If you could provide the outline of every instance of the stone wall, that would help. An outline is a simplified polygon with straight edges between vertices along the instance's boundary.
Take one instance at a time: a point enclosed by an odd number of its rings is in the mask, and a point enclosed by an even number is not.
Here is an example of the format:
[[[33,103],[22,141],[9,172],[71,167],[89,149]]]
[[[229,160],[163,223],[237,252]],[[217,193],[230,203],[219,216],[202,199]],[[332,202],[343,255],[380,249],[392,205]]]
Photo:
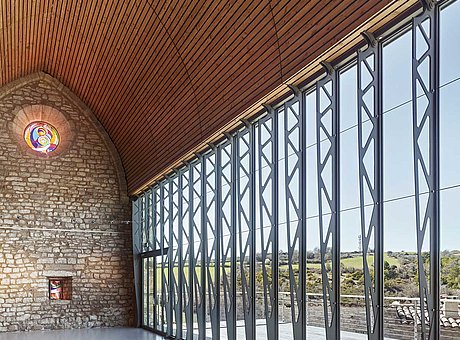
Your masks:
[[[42,73],[37,73],[0,88],[0,331],[10,331],[132,325],[134,321],[134,302],[131,237],[131,227],[123,221],[130,220],[130,206],[126,191],[126,185],[120,161],[110,140],[90,111],[67,89],[54,79]],[[71,140],[64,144],[55,157],[41,157],[26,149],[18,136],[17,115],[32,105],[45,105],[60,112],[72,129]],[[72,301],[51,301],[48,295],[48,280],[49,276],[72,276]]]

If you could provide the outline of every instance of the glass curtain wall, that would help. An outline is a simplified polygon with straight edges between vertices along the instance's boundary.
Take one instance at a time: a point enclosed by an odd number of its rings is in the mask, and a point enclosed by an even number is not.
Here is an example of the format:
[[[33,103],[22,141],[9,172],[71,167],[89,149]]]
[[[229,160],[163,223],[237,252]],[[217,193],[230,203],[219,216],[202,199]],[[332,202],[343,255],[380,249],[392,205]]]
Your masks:
[[[442,1],[425,7],[402,25],[379,37],[363,31],[363,47],[343,63],[323,63],[326,74],[305,89],[291,87],[292,93],[288,100],[274,107],[266,105],[263,114],[238,129],[157,184],[134,201],[133,233],[144,252],[141,267],[142,322],[144,326],[183,339],[421,339],[460,339],[460,236],[456,211],[460,204],[459,140],[460,130],[460,68],[457,61],[460,55],[460,1]]]

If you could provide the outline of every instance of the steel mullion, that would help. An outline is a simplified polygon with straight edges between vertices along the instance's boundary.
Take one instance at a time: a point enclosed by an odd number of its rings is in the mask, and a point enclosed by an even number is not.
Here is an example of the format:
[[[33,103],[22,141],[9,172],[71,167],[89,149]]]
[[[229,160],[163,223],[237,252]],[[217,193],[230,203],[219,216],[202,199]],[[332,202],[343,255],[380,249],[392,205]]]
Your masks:
[[[173,271],[174,267],[173,248],[173,196],[174,198],[173,182],[172,178],[168,178],[169,190],[168,201],[169,199],[169,209],[168,213],[169,217],[169,232],[168,239],[169,237],[168,252],[168,258],[169,268],[168,272],[169,288],[168,310],[167,327],[167,334],[173,336],[173,331],[174,305],[174,276]]]
[[[378,78],[376,91],[377,93],[377,146],[376,169],[375,168],[376,184],[379,189],[377,192],[378,214],[378,227],[376,231],[376,235],[377,243],[374,245],[378,256],[382,257],[377,262],[376,270],[378,274],[376,278],[377,295],[381,310],[378,321],[380,323],[379,332],[379,340],[384,338],[384,295],[385,297],[384,264],[384,196],[383,192],[384,188],[383,184],[384,172],[384,156],[383,123],[383,59],[382,44],[377,43],[377,52],[378,58],[376,59],[377,77]]]
[[[143,226],[143,252],[148,251],[148,228],[149,224],[148,211],[148,192],[145,192],[143,196],[144,205],[143,210],[144,221]]]
[[[140,257],[141,249],[140,245],[141,241],[140,236],[139,205],[140,198],[138,198],[132,201],[132,233],[133,255],[134,274],[135,288],[137,307],[137,318],[136,322],[137,326],[141,326],[143,318],[143,288],[140,280],[142,280],[142,267],[140,264]]]
[[[264,306],[265,316],[267,327],[267,340],[278,340],[277,317],[278,307],[275,303],[275,296],[277,292],[278,281],[274,281],[274,274],[279,269],[274,266],[273,256],[274,252],[274,244],[276,240],[274,236],[276,226],[274,222],[274,202],[273,191],[276,184],[273,179],[274,177],[274,168],[278,165],[274,158],[273,151],[276,147],[274,139],[274,111],[272,107],[265,105],[268,115],[259,121],[259,152],[258,154],[259,170],[260,222],[261,245],[262,253],[263,283]],[[264,210],[268,210],[271,212],[266,214],[270,224],[270,230],[267,237],[264,237]],[[271,205],[267,206],[264,193],[270,183],[271,185]],[[271,281],[268,278],[267,265],[268,255],[272,255],[272,261],[270,261]],[[269,130],[270,138],[263,144],[262,132]],[[271,148],[271,159],[268,160],[264,151],[268,144]],[[264,178],[262,169],[265,165],[270,168],[270,173]],[[266,126],[269,121],[271,125],[270,129]],[[271,254],[268,253],[271,244]],[[271,305],[271,310],[268,309]],[[263,161],[265,158],[265,164]]]
[[[157,234],[156,232],[157,224],[157,206],[156,201],[157,189],[155,186],[152,190],[152,233],[153,239],[152,250],[156,250],[157,242],[156,238]],[[154,308],[153,309],[153,328],[157,328],[157,308],[158,302],[156,298],[157,294],[157,283],[156,283],[158,272],[157,274],[157,270],[156,257],[154,257],[154,269],[153,292],[154,292],[153,299]]]
[[[301,317],[301,338],[306,339],[307,335],[307,331],[306,327],[307,323],[307,291],[306,286],[307,256],[306,258],[307,250],[307,192],[307,140],[306,111],[306,104],[305,95],[297,89],[297,95],[299,99],[299,113],[300,135],[300,163],[299,186],[300,200],[299,204],[301,215],[300,227],[301,233],[299,256],[299,262],[301,293],[302,308],[300,309]]]
[[[182,272],[184,267],[184,263],[182,255],[183,241],[183,220],[182,222],[183,214],[182,208],[183,198],[183,194],[182,190],[183,186],[183,170],[177,172],[178,180],[178,207],[177,205],[178,213],[178,235],[175,236],[178,238],[178,245],[177,249],[179,262],[178,269],[178,301],[178,313],[176,313],[176,328],[177,338],[182,339],[182,312],[183,308],[182,303],[183,279]]]
[[[187,340],[193,340],[193,323],[194,289],[195,285],[194,280],[195,265],[194,240],[194,206],[193,202],[194,178],[193,173],[194,169],[192,164],[188,164],[189,174],[189,207],[188,205],[189,213],[189,269],[188,273],[189,279],[189,313],[190,317],[187,321]]]
[[[317,138],[317,157],[318,197],[320,240],[324,313],[326,336],[327,340],[335,340],[340,338],[340,294],[339,290],[340,274],[340,255],[339,224],[339,203],[338,196],[339,192],[338,187],[339,166],[338,119],[338,94],[337,73],[329,64],[324,64],[328,72],[326,76],[317,82],[317,118],[316,122]],[[327,245],[330,237],[332,237],[332,283],[328,279],[325,260]],[[323,209],[323,204],[322,193],[325,194],[331,215],[327,230],[326,236],[324,236]],[[321,152],[322,143],[321,138],[321,130],[327,136],[330,146],[326,154],[325,163],[322,163]],[[326,188],[325,181],[323,177],[323,171],[328,161],[332,163],[331,168],[331,188]],[[331,113],[331,131],[323,130],[326,128],[323,124],[322,120],[324,116],[330,109]],[[322,112],[321,110],[321,91],[322,89],[331,103]],[[331,84],[331,94],[327,91],[326,86],[329,81]],[[328,313],[328,303],[330,310],[330,319]]]
[[[252,314],[253,316],[253,307],[252,284],[252,276],[251,278],[253,262],[251,264],[252,252],[252,233],[250,223],[251,225],[251,211],[247,215],[246,207],[242,203],[242,199],[243,195],[248,195],[248,191],[251,191],[252,187],[251,179],[252,180],[251,170],[252,166],[251,157],[251,131],[250,126],[248,123],[246,127],[243,131],[238,132],[238,175],[237,179],[238,187],[238,227],[240,264],[239,269],[241,274],[242,288],[243,311],[244,315],[246,339],[251,339],[255,338]],[[246,272],[244,266],[244,260],[247,254],[249,251],[249,281],[246,277]],[[242,191],[241,188],[241,170],[242,168],[248,177],[247,182]],[[249,157],[249,170],[243,168],[242,161],[244,157]],[[242,228],[243,223],[247,226],[248,234],[243,244],[243,232]],[[242,143],[249,149],[241,154],[240,143]],[[249,209],[251,210],[252,204],[251,198],[249,198]],[[249,139],[247,143],[244,138],[246,134]]]
[[[152,250],[156,250],[156,246],[157,244],[156,239],[157,215],[156,195],[156,192],[157,188],[155,187],[153,188],[152,189],[152,239],[153,243],[152,246]]]
[[[160,241],[161,257],[162,278],[161,283],[161,300],[160,304],[161,308],[161,332],[165,332],[164,326],[165,314],[165,285],[166,287],[165,276],[164,251],[165,247],[164,240],[164,182],[160,186],[160,235],[161,243]]]
[[[215,244],[215,258],[214,263],[215,273],[215,315],[214,313],[215,321],[215,325],[216,329],[213,333],[213,337],[220,340],[220,292],[221,292],[220,288],[221,284],[220,279],[221,262],[220,249],[220,244],[222,228],[221,202],[222,182],[221,146],[215,149],[215,191],[214,195],[215,199]]]
[[[279,338],[279,275],[278,271],[279,265],[279,166],[278,168],[279,160],[279,150],[278,146],[279,142],[279,114],[278,110],[272,110],[273,118],[273,145],[272,149],[273,165],[273,184],[272,195],[273,217],[273,221],[274,235],[272,255],[272,273],[274,289],[274,299],[273,303],[274,309],[274,321],[275,340]]]
[[[433,79],[432,90],[434,91],[433,96],[433,109],[434,109],[431,135],[432,145],[432,156],[431,169],[433,178],[434,204],[434,226],[431,231],[430,243],[431,264],[431,287],[434,298],[433,305],[433,315],[434,313],[432,328],[433,338],[440,337],[440,303],[441,267],[441,232],[440,181],[440,101],[440,9],[439,3],[434,9],[434,25],[432,34],[434,35],[434,55]]]
[[[361,230],[362,247],[363,251],[364,289],[367,325],[368,339],[383,339],[383,236],[382,213],[382,166],[381,161],[382,157],[382,144],[381,123],[382,117],[381,94],[381,61],[380,46],[372,34],[365,32],[363,35],[367,42],[367,48],[358,52],[357,78],[358,86],[358,144],[359,166],[360,206]],[[371,240],[374,242],[374,275],[372,278],[369,266],[367,256]],[[373,169],[367,169],[365,161],[365,157],[368,152],[373,152]],[[363,136],[363,123],[368,119],[372,127],[368,135]],[[366,205],[372,203],[372,213],[368,224],[366,226]],[[363,84],[363,72],[369,72],[371,80],[368,84]],[[372,103],[367,103],[364,95],[373,89]],[[373,202],[365,202],[365,191],[370,194]],[[373,170],[373,176],[374,182],[370,184],[369,170]],[[373,58],[373,65],[369,65],[369,58]]]
[[[439,339],[440,325],[439,315],[440,309],[439,294],[440,279],[439,275],[440,265],[440,250],[439,199],[439,93],[439,22],[438,18],[439,10],[433,1],[422,1],[423,7],[423,12],[412,20],[412,90],[413,124],[414,168],[417,248],[420,304],[421,339]],[[429,284],[425,271],[422,253],[424,246],[425,236],[429,227],[430,247]],[[423,205],[420,201],[420,186],[424,181],[427,185],[429,193],[426,209],[422,211]],[[428,159],[424,159],[420,137],[427,128],[429,136],[428,149]],[[429,65],[428,79],[423,80],[423,75],[419,72],[419,68],[426,59]],[[417,56],[417,45],[423,42],[428,46],[419,58]],[[424,96],[427,100],[427,105],[424,109],[419,107],[418,96]],[[422,24],[428,20],[428,33]],[[425,318],[425,307],[428,314],[428,322]],[[419,125],[419,115],[421,111],[423,115]],[[421,41],[418,40],[417,32],[421,33]],[[418,94],[418,84],[423,94]],[[424,168],[429,161],[429,167]],[[422,168],[420,172],[419,163]]]
[[[200,208],[201,218],[200,223],[201,221],[200,231],[201,229],[201,270],[200,274],[201,278],[201,286],[200,284],[201,291],[200,293],[201,297],[200,301],[202,322],[199,322],[198,326],[200,330],[199,339],[206,339],[206,274],[207,240],[207,228],[206,221],[207,219],[206,208],[206,160],[205,156],[200,157],[201,169],[200,178],[201,189]]]
[[[285,159],[286,207],[287,219],[286,223],[288,231],[288,248],[290,281],[291,314],[294,339],[303,339],[305,331],[303,326],[304,314],[304,303],[302,283],[304,279],[301,267],[304,267],[302,252],[303,225],[302,218],[302,202],[301,193],[303,189],[302,184],[302,139],[303,135],[302,130],[302,125],[301,112],[303,104],[302,99],[302,94],[295,86],[290,86],[295,98],[284,103],[284,118],[285,122],[284,127],[285,131],[284,136]],[[299,254],[299,281],[297,286],[295,276],[293,266],[293,256],[296,242],[298,244]],[[299,177],[298,190],[298,194],[295,198],[291,188],[291,184],[296,174],[297,171]],[[289,150],[289,145],[294,149],[296,158],[293,170],[289,171],[289,163],[290,159]],[[298,221],[293,223],[290,214],[291,206],[297,204],[296,215],[294,219]],[[289,116],[293,113],[297,122],[293,127],[289,128]],[[298,134],[298,145],[293,145],[291,139],[294,134]],[[295,239],[291,240],[291,228],[295,227],[294,238]],[[295,305],[297,304],[299,315],[295,315]],[[296,112],[294,105],[298,103],[298,111]]]
[[[250,235],[250,275],[250,291],[251,295],[249,300],[250,304],[250,324],[252,339],[256,339],[256,326],[255,303],[255,281],[256,277],[255,268],[256,255],[255,238],[255,214],[256,210],[255,193],[255,165],[256,161],[255,156],[255,124],[250,124],[248,128],[249,130],[249,146],[250,168],[250,180],[249,184],[250,196],[249,231]]]
[[[172,181],[173,192],[171,197],[173,209],[172,214],[172,226],[173,224],[171,243],[172,243],[171,247],[173,250],[172,268],[173,288],[174,297],[173,304],[174,308],[173,313],[176,326],[175,336],[180,339],[181,338],[180,334],[182,329],[181,320],[181,304],[182,302],[180,298],[181,294],[180,289],[180,282],[181,278],[180,271],[181,269],[180,264],[181,260],[180,255],[181,243],[179,242],[180,232],[180,194],[180,189],[179,185],[180,179],[180,172],[177,171],[174,178]],[[177,276],[174,271],[177,263]],[[176,244],[176,248],[174,251],[174,244]]]
[[[217,255],[218,249],[217,244],[218,238],[216,237],[217,227],[218,212],[217,205],[217,184],[220,179],[217,178],[217,157],[216,150],[214,147],[212,153],[205,156],[204,159],[204,163],[208,162],[212,169],[206,169],[205,176],[206,176],[205,185],[205,194],[207,202],[208,188],[213,197],[210,201],[205,203],[206,211],[205,210],[206,246],[206,279],[208,291],[208,299],[212,337],[218,339],[219,337],[219,326],[218,291],[218,281],[216,281],[218,267],[216,267],[217,263]],[[214,275],[212,275],[211,264],[212,256],[213,252],[215,257],[214,262]],[[209,213],[213,209],[215,213],[213,222],[209,217]],[[212,235],[212,245],[210,248],[208,243],[210,242],[208,230]],[[209,178],[211,174],[214,174],[214,183],[210,182]],[[214,163],[211,161],[214,156]],[[213,301],[215,305],[211,305]]]
[[[232,136],[230,140],[231,146],[231,174],[232,178],[231,183],[231,245],[232,249],[231,260],[231,288],[232,286],[231,297],[232,308],[230,311],[230,326],[231,332],[228,332],[228,340],[236,340],[236,323],[237,319],[236,308],[236,297],[237,293],[236,289],[237,273],[237,264],[236,260],[237,252],[237,211],[237,191],[238,187],[237,183],[238,175],[237,165],[238,161],[238,138]]]

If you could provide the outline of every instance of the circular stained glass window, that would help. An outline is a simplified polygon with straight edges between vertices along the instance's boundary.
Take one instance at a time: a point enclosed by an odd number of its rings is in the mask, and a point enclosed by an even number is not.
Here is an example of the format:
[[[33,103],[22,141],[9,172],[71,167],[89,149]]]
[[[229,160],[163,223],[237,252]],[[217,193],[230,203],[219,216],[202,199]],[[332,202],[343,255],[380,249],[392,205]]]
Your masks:
[[[45,122],[33,122],[26,127],[24,134],[24,138],[29,147],[33,150],[38,152],[47,154],[55,150],[59,143],[59,136],[58,132],[55,127]]]

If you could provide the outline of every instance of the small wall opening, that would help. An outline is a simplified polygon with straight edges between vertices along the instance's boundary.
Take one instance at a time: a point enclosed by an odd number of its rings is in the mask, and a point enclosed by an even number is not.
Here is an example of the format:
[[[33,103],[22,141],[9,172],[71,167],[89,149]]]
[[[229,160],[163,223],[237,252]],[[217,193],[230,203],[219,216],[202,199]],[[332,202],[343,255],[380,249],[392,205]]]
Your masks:
[[[48,295],[50,300],[71,300],[72,292],[72,277],[48,277]]]

